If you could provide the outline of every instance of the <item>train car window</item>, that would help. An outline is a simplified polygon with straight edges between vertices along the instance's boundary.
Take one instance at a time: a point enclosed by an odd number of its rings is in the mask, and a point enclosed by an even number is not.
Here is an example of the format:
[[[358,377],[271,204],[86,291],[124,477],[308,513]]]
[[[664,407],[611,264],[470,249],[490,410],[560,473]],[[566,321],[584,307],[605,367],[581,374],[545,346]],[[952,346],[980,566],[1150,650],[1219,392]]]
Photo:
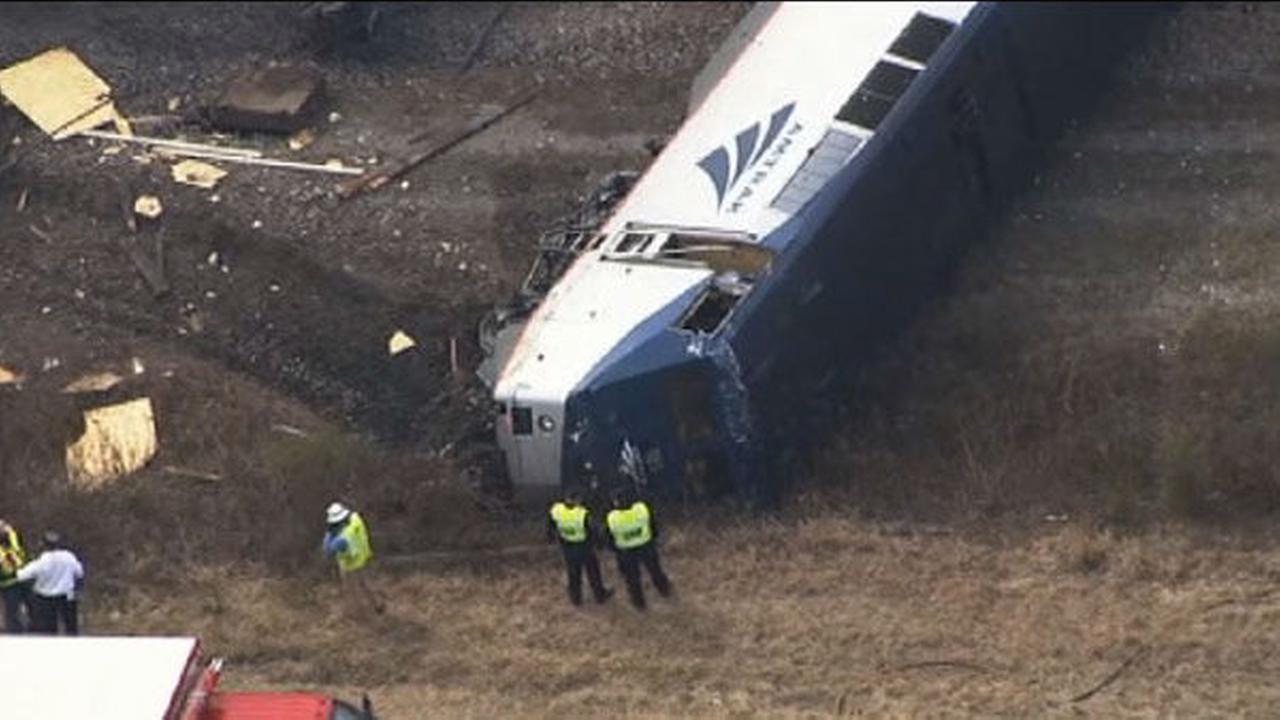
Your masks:
[[[862,137],[832,127],[826,134],[783,188],[773,202],[772,207],[791,214],[797,213],[848,161],[863,143]]]
[[[709,286],[680,321],[678,326],[680,329],[706,333],[714,333],[741,298],[741,295],[732,293],[713,284]]]
[[[531,435],[533,431],[533,417],[532,408],[512,406],[512,430],[514,435]]]
[[[880,60],[837,114],[837,119],[874,131],[892,109],[894,105],[906,90],[920,71],[892,62]]]
[[[925,65],[954,29],[956,25],[950,21],[917,12],[889,49],[891,54]]]
[[[604,243],[607,238],[607,234],[601,233],[596,235],[589,246],[589,250],[595,250],[599,248]]]
[[[617,253],[632,252],[639,253],[644,251],[652,241],[654,236],[649,233],[626,233],[614,249]]]

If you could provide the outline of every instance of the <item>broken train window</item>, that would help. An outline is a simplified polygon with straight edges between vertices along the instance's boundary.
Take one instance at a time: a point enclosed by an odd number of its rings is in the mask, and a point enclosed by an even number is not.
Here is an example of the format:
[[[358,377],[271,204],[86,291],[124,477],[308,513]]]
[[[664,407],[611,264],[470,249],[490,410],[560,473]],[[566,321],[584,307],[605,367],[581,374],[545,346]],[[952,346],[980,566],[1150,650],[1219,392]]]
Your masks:
[[[700,294],[677,324],[679,329],[712,334],[717,331],[733,309],[747,293],[751,286],[736,273],[728,272],[714,278]]]

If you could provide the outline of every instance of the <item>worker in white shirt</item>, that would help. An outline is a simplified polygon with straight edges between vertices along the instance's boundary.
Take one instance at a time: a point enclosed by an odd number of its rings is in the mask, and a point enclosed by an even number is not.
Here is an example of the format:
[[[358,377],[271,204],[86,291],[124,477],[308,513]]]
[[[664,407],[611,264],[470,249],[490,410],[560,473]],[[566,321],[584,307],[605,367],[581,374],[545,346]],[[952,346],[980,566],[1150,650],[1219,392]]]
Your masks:
[[[18,570],[17,577],[21,583],[32,579],[32,621],[31,632],[57,635],[60,623],[66,635],[78,635],[78,607],[77,594],[83,585],[84,571],[82,565],[76,556],[66,548],[59,534],[49,530],[43,537],[43,551],[39,557]]]

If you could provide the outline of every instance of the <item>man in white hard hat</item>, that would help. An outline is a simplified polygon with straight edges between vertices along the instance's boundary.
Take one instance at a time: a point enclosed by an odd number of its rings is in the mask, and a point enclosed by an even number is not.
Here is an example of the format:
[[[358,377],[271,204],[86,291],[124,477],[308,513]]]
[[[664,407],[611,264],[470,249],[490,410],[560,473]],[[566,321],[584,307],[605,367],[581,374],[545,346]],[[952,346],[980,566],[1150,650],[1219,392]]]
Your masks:
[[[323,541],[323,549],[326,556],[335,558],[339,574],[344,583],[360,592],[380,615],[385,609],[385,605],[368,583],[364,570],[373,557],[373,553],[366,524],[360,514],[351,510],[340,502],[334,501],[326,510],[327,529]]]

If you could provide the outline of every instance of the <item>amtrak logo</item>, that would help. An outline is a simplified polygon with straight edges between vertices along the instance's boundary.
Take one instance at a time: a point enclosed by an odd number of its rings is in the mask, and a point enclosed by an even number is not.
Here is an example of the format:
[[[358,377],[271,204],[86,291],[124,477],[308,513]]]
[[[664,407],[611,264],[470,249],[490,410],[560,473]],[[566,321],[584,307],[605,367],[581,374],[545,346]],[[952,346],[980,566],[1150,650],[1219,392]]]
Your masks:
[[[762,123],[757,122],[736,134],[734,161],[731,165],[729,148],[723,145],[702,158],[697,164],[709,177],[716,190],[718,209],[724,209],[726,196],[737,196],[727,209],[735,213],[744,200],[751,195],[750,186],[756,184],[766,176],[768,172],[758,172],[751,174],[745,188],[739,186],[748,173],[766,154],[779,138],[793,113],[796,104],[792,102],[776,110],[769,119],[767,128],[761,137]],[[772,162],[766,161],[763,168],[770,168],[790,143],[785,136],[776,151],[770,154]],[[800,126],[797,122],[788,131],[787,136],[799,131]]]

